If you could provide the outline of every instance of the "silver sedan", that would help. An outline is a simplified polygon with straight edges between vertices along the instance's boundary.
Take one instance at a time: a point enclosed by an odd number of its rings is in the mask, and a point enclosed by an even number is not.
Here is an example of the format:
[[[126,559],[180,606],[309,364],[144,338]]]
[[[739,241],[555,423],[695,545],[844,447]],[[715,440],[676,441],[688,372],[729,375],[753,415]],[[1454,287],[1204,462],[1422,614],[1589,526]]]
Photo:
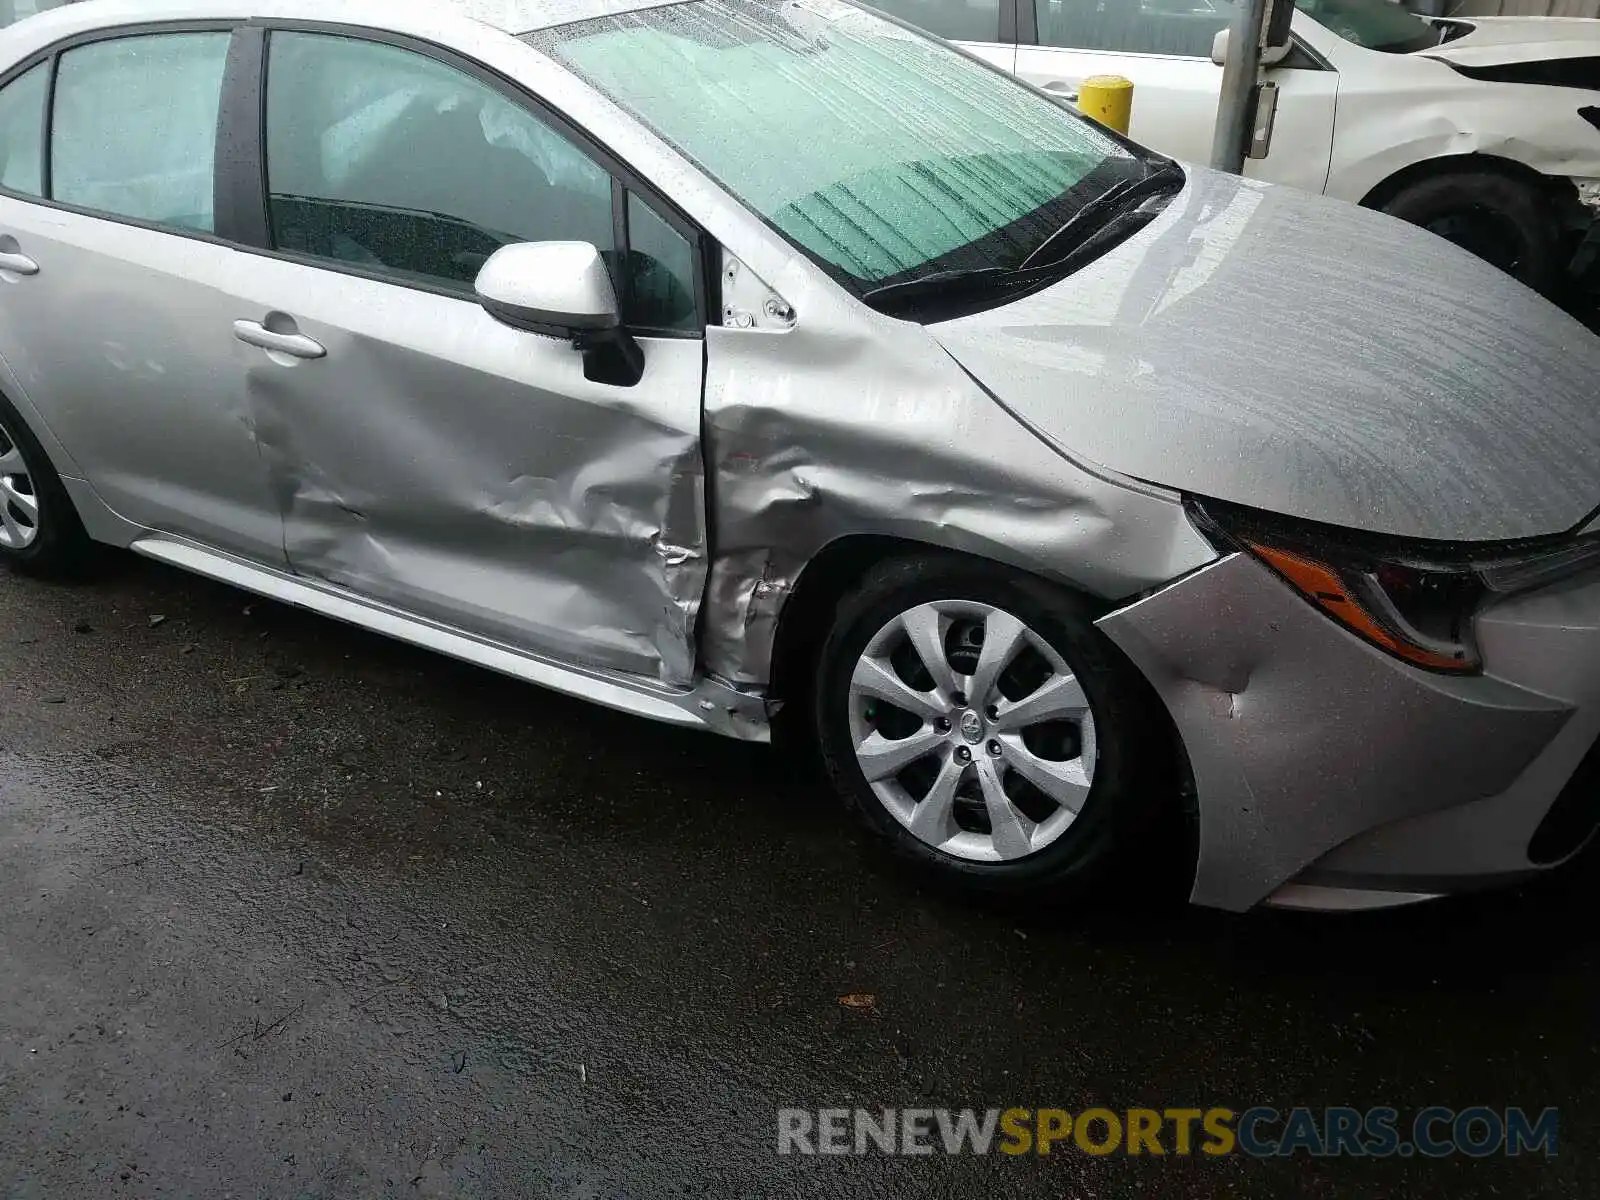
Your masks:
[[[1600,821],[1600,342],[1531,292],[1447,244],[1379,214],[1162,160],[954,49],[842,0],[94,0],[34,16],[0,33],[0,555],[22,570],[71,573],[107,543],[598,703],[750,740],[790,735],[817,747],[837,792],[888,845],[958,885],[1010,894],[1086,886],[1176,844],[1196,903],[1338,907],[1390,905],[1537,871],[1572,856]]]

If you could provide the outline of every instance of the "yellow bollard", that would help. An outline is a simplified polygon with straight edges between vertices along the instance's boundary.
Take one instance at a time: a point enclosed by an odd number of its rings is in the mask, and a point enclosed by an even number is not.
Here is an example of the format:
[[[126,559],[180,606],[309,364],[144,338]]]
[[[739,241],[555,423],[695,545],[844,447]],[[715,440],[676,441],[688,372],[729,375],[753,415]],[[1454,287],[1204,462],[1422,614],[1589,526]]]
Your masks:
[[[1133,83],[1124,77],[1112,75],[1096,75],[1085,79],[1080,86],[1078,104],[1079,112],[1125,135],[1129,132],[1134,89]]]

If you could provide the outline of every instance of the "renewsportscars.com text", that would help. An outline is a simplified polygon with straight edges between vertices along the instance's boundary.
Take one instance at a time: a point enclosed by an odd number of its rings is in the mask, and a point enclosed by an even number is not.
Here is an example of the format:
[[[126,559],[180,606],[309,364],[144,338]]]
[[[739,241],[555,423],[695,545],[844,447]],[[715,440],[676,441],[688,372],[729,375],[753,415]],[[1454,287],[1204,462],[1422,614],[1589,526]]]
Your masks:
[[[1052,1153],[1277,1157],[1426,1157],[1557,1154],[1559,1110],[1549,1107],[1535,1113],[1516,1107],[1423,1108],[1408,1116],[1389,1106],[1278,1109],[1259,1106],[1239,1111],[1223,1107],[1113,1110],[1094,1106],[1075,1113],[1062,1108],[952,1109],[937,1108],[871,1109],[779,1109],[777,1149],[780,1155],[1048,1155]]]

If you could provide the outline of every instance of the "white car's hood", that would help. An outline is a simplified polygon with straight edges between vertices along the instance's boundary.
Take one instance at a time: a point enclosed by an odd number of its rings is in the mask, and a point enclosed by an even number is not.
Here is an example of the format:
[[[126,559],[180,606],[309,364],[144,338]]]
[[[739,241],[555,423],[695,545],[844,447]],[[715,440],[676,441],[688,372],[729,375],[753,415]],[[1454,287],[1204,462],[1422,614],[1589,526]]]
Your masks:
[[[1379,213],[1304,193],[1192,168],[1189,184],[1155,223],[1107,255],[1046,290],[992,310],[928,327],[933,336],[1000,404],[1072,458],[1170,488],[1284,514],[1379,533],[1448,541],[1506,540],[1567,532],[1600,507],[1600,339],[1520,283],[1441,239]]]
[[[1600,56],[1600,20],[1584,18],[1522,17],[1475,18],[1463,21],[1473,27],[1471,31],[1440,46],[1416,52],[1420,55],[1472,67]]]

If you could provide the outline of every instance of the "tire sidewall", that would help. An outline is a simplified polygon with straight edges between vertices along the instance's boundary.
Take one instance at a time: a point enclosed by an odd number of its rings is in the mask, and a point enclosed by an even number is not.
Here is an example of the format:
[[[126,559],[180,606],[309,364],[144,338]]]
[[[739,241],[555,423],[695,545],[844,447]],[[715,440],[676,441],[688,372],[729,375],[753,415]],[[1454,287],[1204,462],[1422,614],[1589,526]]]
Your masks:
[[[1140,721],[1145,702],[1132,667],[1093,624],[1094,610],[1081,598],[1036,580],[995,567],[956,560],[921,559],[886,565],[870,574],[854,597],[843,605],[822,652],[814,698],[814,720],[825,763],[837,790],[871,830],[901,855],[979,889],[1001,893],[1029,890],[1052,883],[1085,880],[1103,868],[1115,847],[1147,819],[1136,738],[1156,735],[1154,723]],[[872,637],[898,615],[921,604],[941,600],[977,601],[1005,610],[1043,637],[1060,653],[1083,687],[1096,723],[1097,756],[1090,796],[1071,826],[1052,844],[1022,859],[1003,863],[976,863],[951,856],[917,839],[878,801],[859,766],[849,728],[850,680],[857,661]]]
[[[22,549],[0,548],[0,563],[11,564],[21,571],[37,574],[59,574],[79,567],[87,543],[69,497],[53,465],[30,428],[10,402],[0,394],[0,425],[20,449],[39,509],[36,537]]]
[[[1538,191],[1517,179],[1490,172],[1459,172],[1434,175],[1405,186],[1381,206],[1384,212],[1420,227],[1445,215],[1477,206],[1492,211],[1514,227],[1523,244],[1523,262],[1513,277],[1540,292],[1549,292],[1556,284],[1560,273],[1558,237],[1548,203]]]

